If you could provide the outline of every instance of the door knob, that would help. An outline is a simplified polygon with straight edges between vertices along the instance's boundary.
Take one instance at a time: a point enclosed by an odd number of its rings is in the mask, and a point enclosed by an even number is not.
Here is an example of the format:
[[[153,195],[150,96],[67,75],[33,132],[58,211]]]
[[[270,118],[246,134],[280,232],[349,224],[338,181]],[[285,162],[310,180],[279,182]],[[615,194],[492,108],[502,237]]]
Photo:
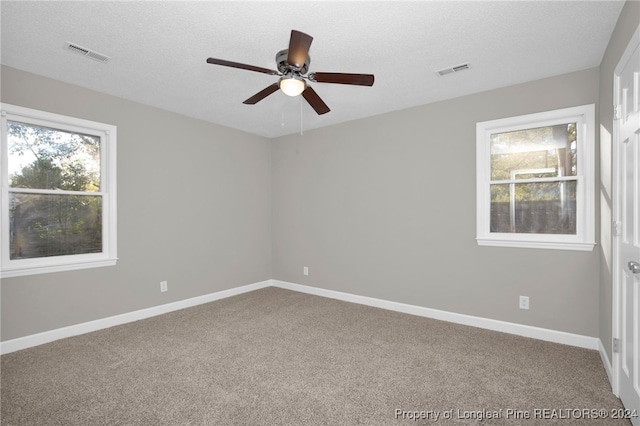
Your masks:
[[[628,268],[632,273],[636,274],[640,273],[640,262],[630,261],[628,263]]]

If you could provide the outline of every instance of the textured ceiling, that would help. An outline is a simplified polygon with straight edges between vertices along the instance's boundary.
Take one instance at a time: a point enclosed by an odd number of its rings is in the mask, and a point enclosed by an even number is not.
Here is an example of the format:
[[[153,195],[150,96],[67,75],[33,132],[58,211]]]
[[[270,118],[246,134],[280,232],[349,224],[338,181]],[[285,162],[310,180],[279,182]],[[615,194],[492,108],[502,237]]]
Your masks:
[[[375,2],[353,1],[252,2],[166,1],[107,2],[103,1],[62,2],[10,1],[0,1],[1,25],[1,60],[2,64],[106,93],[267,137],[274,137],[342,122],[537,79],[598,66],[624,2],[620,1],[451,1]],[[241,102],[276,81],[277,76],[206,64],[207,56],[274,69],[276,51],[287,48],[291,28],[313,35],[310,71],[369,73],[376,75],[373,88],[312,82],[314,88],[332,110],[320,117],[299,97],[291,98],[278,91],[252,107]],[[108,63],[101,63],[65,50],[67,41],[112,57]],[[434,71],[468,62],[471,69],[441,77]]]

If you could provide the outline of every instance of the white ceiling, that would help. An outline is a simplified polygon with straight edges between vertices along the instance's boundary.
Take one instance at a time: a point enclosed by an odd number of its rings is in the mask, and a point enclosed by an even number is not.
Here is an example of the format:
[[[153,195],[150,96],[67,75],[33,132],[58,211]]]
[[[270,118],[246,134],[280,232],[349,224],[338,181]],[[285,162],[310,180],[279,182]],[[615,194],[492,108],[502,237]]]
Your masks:
[[[148,1],[122,2],[90,1],[72,2],[1,1],[1,60],[2,64],[120,97],[260,135],[274,137],[320,127],[496,88],[598,66],[624,3],[620,1],[385,1],[310,1],[296,2]],[[291,28],[313,35],[310,71],[362,73],[375,74],[374,87],[311,83],[332,111],[319,117],[301,97],[291,98],[278,91],[255,105],[243,105],[242,101],[278,80],[276,76],[207,64],[207,56],[274,69],[276,52],[287,47]],[[108,63],[101,63],[64,50],[67,41],[112,57]],[[434,71],[468,62],[471,69],[441,77]]]

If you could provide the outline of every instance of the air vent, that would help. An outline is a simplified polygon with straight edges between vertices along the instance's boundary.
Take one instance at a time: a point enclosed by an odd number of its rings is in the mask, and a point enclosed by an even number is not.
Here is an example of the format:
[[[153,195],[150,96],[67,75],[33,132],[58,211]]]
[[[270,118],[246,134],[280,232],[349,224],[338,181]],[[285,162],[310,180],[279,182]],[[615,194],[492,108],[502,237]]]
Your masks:
[[[464,63],[466,64],[463,64],[447,68],[436,71],[436,72],[439,76],[443,76],[457,72],[459,72],[470,68],[469,63]]]
[[[112,58],[108,56],[87,48],[78,45],[74,43],[66,42],[65,47],[68,50],[72,52],[86,57],[92,59],[96,61],[106,63]]]

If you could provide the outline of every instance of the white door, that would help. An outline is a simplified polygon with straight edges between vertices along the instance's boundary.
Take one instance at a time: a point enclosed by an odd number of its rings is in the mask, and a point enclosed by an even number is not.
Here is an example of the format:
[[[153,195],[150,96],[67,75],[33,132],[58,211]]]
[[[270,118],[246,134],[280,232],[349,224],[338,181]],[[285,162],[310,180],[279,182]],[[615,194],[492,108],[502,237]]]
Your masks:
[[[636,414],[631,418],[633,426],[640,426],[640,256],[640,88],[640,28],[639,28],[617,67],[614,78],[616,109],[615,137],[616,179],[618,188],[616,192],[617,220],[621,226],[616,238],[617,298],[617,336],[619,340],[617,374],[619,396],[628,411]]]

